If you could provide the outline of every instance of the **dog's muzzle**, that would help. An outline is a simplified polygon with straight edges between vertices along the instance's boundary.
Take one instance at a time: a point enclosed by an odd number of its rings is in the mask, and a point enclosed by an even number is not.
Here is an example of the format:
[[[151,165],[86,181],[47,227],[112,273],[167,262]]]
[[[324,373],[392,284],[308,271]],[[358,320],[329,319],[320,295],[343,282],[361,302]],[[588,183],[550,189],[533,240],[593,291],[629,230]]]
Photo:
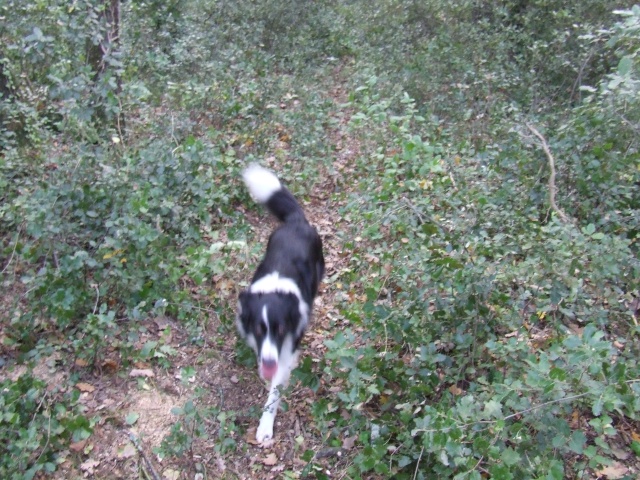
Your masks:
[[[260,373],[263,378],[268,381],[272,380],[276,373],[278,368],[278,364],[276,360],[272,359],[262,359],[260,366]]]

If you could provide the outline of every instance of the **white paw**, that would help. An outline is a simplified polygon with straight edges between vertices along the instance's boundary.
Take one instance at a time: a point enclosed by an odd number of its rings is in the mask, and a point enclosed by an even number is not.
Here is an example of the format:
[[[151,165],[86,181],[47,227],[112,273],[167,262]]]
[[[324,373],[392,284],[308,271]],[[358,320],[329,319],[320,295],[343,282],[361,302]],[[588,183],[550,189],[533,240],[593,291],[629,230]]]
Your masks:
[[[265,412],[262,417],[259,425],[256,432],[256,438],[257,442],[261,443],[265,443],[273,438],[273,432],[274,416],[266,412]]]

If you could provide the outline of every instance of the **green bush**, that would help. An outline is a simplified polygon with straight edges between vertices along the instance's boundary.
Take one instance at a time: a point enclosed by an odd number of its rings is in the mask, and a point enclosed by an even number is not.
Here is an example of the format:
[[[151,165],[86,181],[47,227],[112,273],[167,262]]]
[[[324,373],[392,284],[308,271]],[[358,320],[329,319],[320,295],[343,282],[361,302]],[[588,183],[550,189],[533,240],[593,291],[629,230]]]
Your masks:
[[[615,460],[619,446],[631,455],[639,446],[621,441],[621,426],[638,418],[637,293],[639,289],[638,38],[640,11],[629,2],[577,1],[341,1],[309,4],[280,0],[220,2],[123,2],[117,40],[100,1],[73,3],[54,1],[0,5],[0,196],[0,251],[3,282],[19,293],[3,303],[2,340],[20,362],[59,347],[96,364],[108,351],[169,367],[175,348],[152,339],[138,346],[145,318],[162,312],[188,327],[190,341],[204,343],[205,313],[218,313],[221,333],[232,331],[232,292],[213,285],[221,278],[245,278],[263,246],[244,247],[250,229],[239,206],[250,200],[237,179],[244,163],[268,159],[300,198],[312,200],[314,215],[322,205],[313,189],[320,186],[345,228],[328,245],[340,244],[345,264],[327,280],[327,291],[336,295],[341,322],[320,363],[305,360],[295,376],[319,393],[311,408],[320,441],[339,448],[346,437],[355,439],[344,475],[404,478],[557,478],[592,475]],[[54,469],[69,439],[90,434],[90,423],[74,410],[75,398],[37,400],[46,386],[30,376],[3,385],[5,476]],[[217,454],[229,456],[236,446],[237,413],[190,403],[175,411],[179,419],[158,452],[166,457],[194,454],[215,416]],[[553,173],[546,153],[524,125],[537,125],[555,159]],[[306,473],[324,474],[308,449]],[[557,208],[550,203],[549,181],[555,173]],[[103,64],[96,71],[95,46],[104,48]]]
[[[57,394],[51,393],[44,382],[29,375],[22,375],[16,381],[6,380],[0,383],[0,439],[3,445],[0,457],[0,474],[6,479],[32,479],[39,472],[53,473],[63,458],[58,452],[67,448],[70,442],[76,442],[88,438],[92,432],[92,423],[79,412],[75,405],[77,398],[58,398]]]
[[[357,112],[352,118],[353,128],[370,139],[369,150],[360,168],[370,174],[359,181],[359,191],[342,213],[346,219],[364,218],[364,229],[350,234],[365,240],[347,245],[352,251],[349,272],[341,278],[348,289],[364,290],[367,300],[340,304],[351,328],[324,343],[329,349],[322,371],[332,385],[342,385],[331,402],[318,404],[313,410],[329,439],[339,439],[342,429],[357,437],[362,447],[349,472],[356,478],[370,471],[396,478],[480,478],[479,468],[496,478],[563,478],[602,467],[615,460],[616,417],[637,418],[637,329],[629,306],[640,277],[640,267],[628,224],[611,217],[606,227],[589,215],[577,218],[583,227],[563,223],[546,210],[540,215],[547,196],[532,196],[528,170],[510,171],[505,163],[490,164],[481,156],[473,157],[463,148],[457,149],[420,115],[406,96],[396,103],[381,101],[371,93],[374,80],[352,95]],[[577,413],[586,418],[593,437],[586,436],[579,424],[569,419]],[[510,147],[523,156],[521,138],[514,138],[519,144]],[[587,201],[595,192],[583,192]]]

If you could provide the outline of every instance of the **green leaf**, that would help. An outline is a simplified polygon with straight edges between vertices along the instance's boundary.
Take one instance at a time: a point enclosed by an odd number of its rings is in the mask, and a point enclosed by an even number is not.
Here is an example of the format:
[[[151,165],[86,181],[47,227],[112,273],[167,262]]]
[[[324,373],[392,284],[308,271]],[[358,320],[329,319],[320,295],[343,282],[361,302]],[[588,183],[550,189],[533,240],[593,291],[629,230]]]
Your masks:
[[[617,69],[617,73],[622,76],[624,76],[628,75],[631,71],[633,66],[633,62],[631,57],[629,56],[625,56],[620,59]]]
[[[157,345],[159,343],[156,341],[147,341],[143,346],[141,350],[140,354],[143,358],[147,358],[150,357],[153,351]]]
[[[506,466],[510,466],[514,465],[520,462],[521,457],[519,453],[509,447],[502,452],[501,457]]]
[[[375,395],[379,395],[380,393],[379,389],[378,388],[375,384],[372,384],[367,387],[367,391],[372,394]]]
[[[595,417],[599,417],[602,413],[603,407],[604,405],[603,400],[600,396],[594,403],[592,407],[592,412]]]
[[[503,416],[502,411],[502,405],[498,402],[494,400],[490,400],[485,404],[484,411],[486,418],[500,418]]]
[[[582,454],[584,450],[584,446],[587,440],[585,434],[581,431],[574,431],[572,435],[568,445],[569,449],[578,454]]]
[[[567,375],[565,370],[556,367],[552,367],[549,373],[550,378],[554,380],[563,381],[566,379]]]
[[[303,461],[309,462],[310,461],[313,459],[315,454],[313,450],[306,450],[301,457]]]
[[[562,480],[565,478],[564,465],[562,461],[553,459],[550,463],[549,468],[549,472],[546,477],[546,480]]]
[[[506,465],[502,464],[493,465],[489,470],[492,480],[509,480],[513,479],[513,476],[509,469]]]
[[[134,425],[137,421],[138,420],[140,415],[139,414],[134,412],[130,412],[125,418],[125,421],[127,425]]]

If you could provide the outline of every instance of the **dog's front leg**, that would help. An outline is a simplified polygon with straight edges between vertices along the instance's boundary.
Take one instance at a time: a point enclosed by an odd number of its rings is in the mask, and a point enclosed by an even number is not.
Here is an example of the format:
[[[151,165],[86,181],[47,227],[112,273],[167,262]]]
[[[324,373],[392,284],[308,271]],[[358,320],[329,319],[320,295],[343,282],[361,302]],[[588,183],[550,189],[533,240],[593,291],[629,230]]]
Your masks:
[[[295,367],[297,363],[298,351],[292,351],[291,342],[289,338],[285,343],[278,370],[272,381],[267,402],[266,403],[264,409],[256,434],[256,439],[260,444],[273,438],[273,428],[279,405],[281,396],[281,390],[287,386],[292,371]]]
[[[284,387],[284,384],[279,384],[274,380],[271,385],[267,402],[266,402],[256,434],[256,439],[260,444],[273,438],[273,428],[279,405],[281,396],[280,389]]]

